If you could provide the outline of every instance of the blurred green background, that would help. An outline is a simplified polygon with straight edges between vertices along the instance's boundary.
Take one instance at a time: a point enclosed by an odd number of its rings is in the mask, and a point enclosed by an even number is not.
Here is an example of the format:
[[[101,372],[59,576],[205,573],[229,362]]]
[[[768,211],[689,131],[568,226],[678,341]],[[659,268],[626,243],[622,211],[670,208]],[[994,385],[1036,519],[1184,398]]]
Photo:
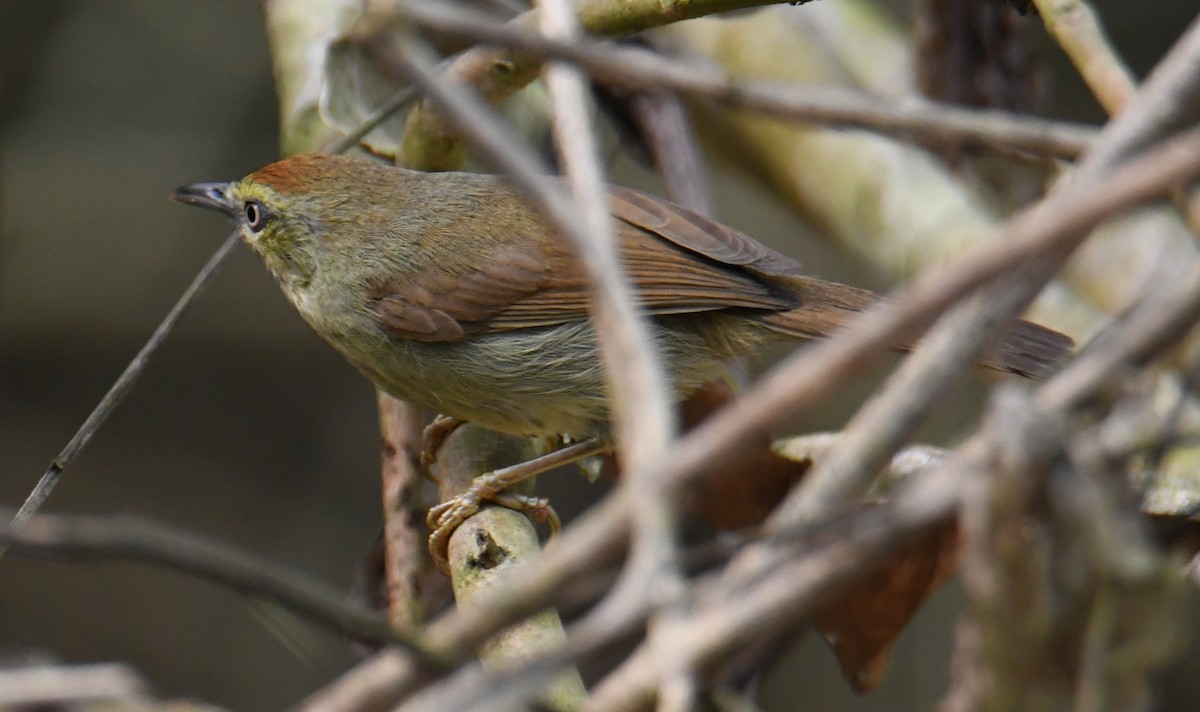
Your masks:
[[[11,0],[0,4],[0,501],[15,507],[230,228],[220,217],[182,208],[165,199],[174,186],[194,180],[234,178],[278,156],[276,108],[260,4],[246,0],[79,0]],[[249,252],[240,248],[155,359],[139,385],[66,476],[47,507],[54,512],[138,513],[247,547],[347,589],[379,526],[377,437],[373,393],[369,385],[308,331]],[[0,563],[0,655],[42,651],[65,662],[128,661],[165,696],[193,696],[241,710],[279,709],[320,686],[358,659],[344,641],[291,621],[282,625],[293,637],[280,638],[266,619],[276,615],[224,590],[174,574],[128,564],[65,564],[8,558]],[[901,641],[893,670],[879,691],[861,699],[849,692],[830,656],[811,635],[769,682],[763,698],[767,709],[847,710],[928,709],[943,693],[959,596],[953,585],[933,599]],[[736,174],[714,170],[721,219],[775,242],[823,276],[880,286],[872,277],[797,227],[795,218]],[[1140,74],[1161,55],[1196,12],[1195,0],[1140,5],[1107,0],[1095,3],[1115,42]],[[1101,114],[1033,18],[1029,17],[1026,30],[1053,77],[1050,113],[1098,122]],[[1181,663],[1169,677],[1161,708],[1193,709],[1200,694],[1196,664]],[[652,185],[644,169],[621,157],[614,168],[614,181]],[[577,478],[567,477],[546,486],[554,498],[567,489],[593,497]],[[814,427],[834,426],[847,410]]]

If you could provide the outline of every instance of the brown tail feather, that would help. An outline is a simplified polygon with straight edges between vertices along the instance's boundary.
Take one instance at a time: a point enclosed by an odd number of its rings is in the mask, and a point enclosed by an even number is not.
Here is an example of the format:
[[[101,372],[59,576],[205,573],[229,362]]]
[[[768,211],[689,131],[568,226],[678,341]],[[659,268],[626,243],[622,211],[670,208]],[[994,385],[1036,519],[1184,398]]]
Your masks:
[[[827,336],[838,329],[857,312],[865,311],[879,300],[879,296],[867,290],[811,278],[789,278],[789,286],[797,291],[802,306],[792,310],[764,315],[760,322],[772,331],[795,338],[809,338]],[[982,366],[1031,378],[1039,378],[1073,349],[1073,339],[1059,332],[1027,321],[1018,321],[1002,334],[998,342],[982,360]],[[912,344],[897,347],[903,351],[911,350]]]
[[[1069,336],[1031,322],[1021,320],[1016,322],[1004,332],[989,353],[985,354],[982,365],[996,370],[1009,372],[1030,378],[1040,378],[1072,351],[1075,342]]]

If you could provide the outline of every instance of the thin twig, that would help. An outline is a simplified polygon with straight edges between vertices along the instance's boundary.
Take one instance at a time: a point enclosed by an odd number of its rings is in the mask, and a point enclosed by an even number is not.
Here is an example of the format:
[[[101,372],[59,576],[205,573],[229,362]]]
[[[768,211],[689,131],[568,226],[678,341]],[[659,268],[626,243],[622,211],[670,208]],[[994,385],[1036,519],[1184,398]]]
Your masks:
[[[14,555],[72,561],[127,560],[155,565],[207,580],[228,588],[272,601],[325,628],[340,634],[349,633],[369,640],[390,643],[403,647],[422,662],[437,667],[445,665],[444,659],[432,653],[422,641],[393,629],[385,619],[346,600],[344,595],[308,577],[262,557],[205,539],[186,531],[130,516],[42,515],[29,516],[21,522],[0,524],[0,539]]]
[[[354,147],[376,128],[402,110],[408,107],[417,96],[413,88],[407,86],[399,89],[396,93],[351,131],[345,135],[328,148],[327,152],[339,156]],[[449,60],[444,60],[439,66],[440,71],[449,65]]]
[[[531,701],[539,696],[561,669],[578,657],[577,651],[558,650],[523,659],[519,663],[500,669],[492,670],[476,665],[464,665],[445,678],[405,699],[401,705],[390,709],[394,712],[491,712],[498,710],[529,709]],[[514,675],[513,670],[521,670],[521,675]],[[543,712],[545,706],[533,708]]]
[[[648,145],[668,198],[702,215],[711,217],[714,213],[706,169],[687,109],[679,96],[665,91],[636,91],[630,99],[631,110]]]
[[[1137,90],[1134,76],[1108,40],[1093,7],[1082,0],[1034,0],[1034,4],[1048,31],[1070,59],[1107,114],[1111,116],[1118,114]]]
[[[729,11],[779,3],[783,0],[694,0],[665,4],[660,0],[622,0],[616,9],[611,0],[580,0],[575,7],[580,23],[587,31],[610,36],[625,35],[684,20]],[[492,47],[476,47],[455,58],[445,76],[477,89],[490,104],[500,104],[535,78],[541,63],[539,58]],[[403,151],[407,164],[444,170],[458,167],[466,147],[462,136],[454,133],[454,128],[443,120],[433,102],[426,101],[417,105],[407,118]],[[512,26],[533,30],[539,25],[536,10],[522,14],[510,22]]]
[[[981,322],[971,322],[966,329],[937,326],[929,332],[916,349],[858,411],[842,431],[825,458],[816,462],[787,506],[777,510],[790,520],[809,521],[861,493],[891,456],[958,383],[975,361],[977,353],[987,341],[989,326]]]
[[[972,472],[950,467],[929,472],[889,503],[840,517],[797,542],[786,559],[781,558],[765,577],[751,586],[739,579],[708,582],[704,588],[704,598],[714,604],[694,612],[686,629],[678,631],[673,642],[680,666],[702,668],[717,661],[724,653],[747,643],[765,632],[787,626],[810,615],[816,605],[833,592],[876,566],[912,539],[947,520],[954,511],[962,481],[969,478]],[[646,700],[653,692],[655,682],[646,663],[645,646],[626,657],[622,665],[594,688],[585,712],[628,708],[633,700]]]
[[[1121,367],[1129,364],[1142,365],[1200,323],[1200,262],[1191,268],[1178,287],[1163,297],[1148,300],[1131,312],[1111,338],[1101,339],[1087,355],[1071,364],[1039,391],[1037,398],[1043,408],[1064,410],[1075,406],[1105,383],[1109,382]]]
[[[37,512],[54,488],[65,470],[131,390],[136,381],[148,365],[151,357],[178,323],[186,310],[207,284],[240,239],[240,234],[235,230],[209,259],[142,347],[56,458],[52,462],[14,517],[14,521],[21,521]]]
[[[405,87],[399,91],[383,105],[377,109],[355,129],[341,138],[327,150],[329,154],[340,155],[344,153],[355,146],[373,130],[385,121],[410,104],[416,95],[411,87]]]
[[[674,626],[677,602],[684,589],[677,537],[677,514],[651,464],[663,457],[675,432],[674,413],[662,364],[651,349],[651,334],[645,318],[637,313],[631,289],[619,259],[611,209],[603,180],[589,108],[587,78],[577,67],[554,63],[545,68],[546,81],[551,97],[556,140],[571,187],[592,239],[576,246],[588,272],[592,288],[593,318],[610,388],[618,448],[627,469],[620,486],[629,489],[632,505],[633,539],[628,567],[609,596],[609,605],[623,605],[627,597],[633,600],[647,599],[663,613],[650,637],[661,642]],[[577,42],[579,33],[572,4],[564,0],[538,0],[543,34],[562,42]],[[665,671],[673,661],[656,655],[655,664]]]
[[[1073,180],[1079,180],[1078,173],[1100,173],[1178,128],[1188,126],[1196,120],[1197,112],[1195,97],[1200,91],[1200,73],[1195,70],[1200,64],[1200,16],[1196,17],[1183,35],[1144,81],[1135,99],[1105,127],[1101,138],[1086,156]]]
[[[627,472],[620,485],[629,489],[633,523],[632,555],[626,572],[610,596],[614,600],[647,597],[659,605],[670,605],[683,590],[676,530],[676,514],[650,464],[663,456],[674,433],[674,415],[661,365],[650,349],[651,337],[645,321],[636,315],[632,294],[617,255],[612,219],[588,116],[585,77],[577,68],[553,63],[546,72],[552,100],[558,143],[578,201],[596,238],[589,254],[580,246],[581,254],[590,260],[595,296],[597,334],[612,388],[617,440]],[[564,42],[576,41],[578,33],[571,5],[561,0],[540,0],[539,7],[544,34]]]
[[[411,657],[396,649],[389,648],[360,663],[306,698],[295,709],[299,712],[386,712],[393,709],[395,702],[408,692],[408,684],[420,676],[419,667]]]
[[[397,7],[397,12],[423,28],[470,39],[505,45],[515,50],[576,63],[602,81],[637,90],[672,90],[703,97],[734,107],[752,109],[782,117],[894,134],[907,134],[937,140],[951,139],[964,146],[996,146],[1070,159],[1082,153],[1098,133],[1090,127],[991,110],[978,110],[915,99],[900,102],[880,100],[858,92],[825,87],[803,87],[763,81],[739,80],[718,69],[666,59],[652,51],[580,41],[568,43],[538,35],[515,23],[502,25],[443,3],[413,2]]]
[[[1138,91],[1136,79],[1107,37],[1094,8],[1082,0],[1051,1],[1047,0],[1035,0],[1038,11],[1051,35],[1071,60],[1107,114],[1112,117],[1120,114]],[[1182,216],[1194,234],[1200,235],[1200,193],[1181,191],[1174,198]]]
[[[600,165],[590,110],[591,103],[585,76],[573,67],[554,63],[546,68],[546,79],[551,98],[556,141],[573,197],[584,222],[583,240],[572,240],[589,278],[597,335],[610,389],[618,446],[623,462],[635,468],[662,457],[674,433],[674,416],[663,368],[652,348],[649,324],[636,308],[632,289],[619,258],[611,208]],[[538,0],[543,32],[562,41],[571,41],[578,33],[572,5],[562,0]],[[642,482],[626,480],[637,496],[656,502],[662,497],[653,481]],[[634,517],[648,528],[644,534],[662,535],[661,525],[644,519],[665,517],[664,513]],[[566,234],[573,234],[560,225],[556,226]]]

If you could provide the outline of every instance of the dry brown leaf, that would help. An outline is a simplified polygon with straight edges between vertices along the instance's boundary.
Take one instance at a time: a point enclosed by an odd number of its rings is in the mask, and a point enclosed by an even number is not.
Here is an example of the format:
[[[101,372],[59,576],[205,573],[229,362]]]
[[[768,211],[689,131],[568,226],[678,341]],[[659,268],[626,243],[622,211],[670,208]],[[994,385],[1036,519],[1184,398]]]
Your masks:
[[[957,524],[952,522],[933,532],[895,556],[881,569],[842,593],[819,610],[812,624],[833,650],[845,676],[857,692],[868,692],[881,681],[888,667],[893,645],[926,600],[957,571],[959,540]]]
[[[768,438],[764,437],[761,443],[738,458],[735,464],[715,470],[688,489],[682,505],[685,510],[715,527],[725,530],[735,530],[761,523],[809,469],[811,462],[789,460],[772,451]],[[681,407],[681,420],[685,430],[693,428],[718,409],[735,397],[734,387],[727,381],[717,381],[709,384],[689,398]]]

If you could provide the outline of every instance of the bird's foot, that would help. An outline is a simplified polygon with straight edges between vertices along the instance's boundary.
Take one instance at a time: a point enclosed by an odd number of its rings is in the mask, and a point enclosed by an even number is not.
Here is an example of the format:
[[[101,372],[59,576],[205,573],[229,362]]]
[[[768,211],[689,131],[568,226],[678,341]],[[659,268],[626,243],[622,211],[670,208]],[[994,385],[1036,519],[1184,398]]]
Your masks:
[[[467,491],[430,509],[426,521],[431,533],[428,543],[431,556],[441,570],[448,573],[448,551],[451,535],[461,524],[480,510],[483,505],[490,502],[525,513],[536,521],[547,521],[554,535],[560,527],[559,518],[546,499],[508,492],[507,488],[550,470],[610,450],[611,446],[606,439],[589,438],[525,462],[490,472],[475,478]]]
[[[429,550],[434,563],[445,573],[449,574],[448,555],[449,541],[455,530],[468,519],[479,511],[484,504],[490,503],[523,513],[535,522],[545,522],[549,524],[551,537],[556,536],[561,528],[561,520],[546,498],[507,492],[502,489],[507,483],[503,474],[492,472],[476,478],[466,492],[431,508],[428,513],[426,523],[431,532],[428,541]]]

